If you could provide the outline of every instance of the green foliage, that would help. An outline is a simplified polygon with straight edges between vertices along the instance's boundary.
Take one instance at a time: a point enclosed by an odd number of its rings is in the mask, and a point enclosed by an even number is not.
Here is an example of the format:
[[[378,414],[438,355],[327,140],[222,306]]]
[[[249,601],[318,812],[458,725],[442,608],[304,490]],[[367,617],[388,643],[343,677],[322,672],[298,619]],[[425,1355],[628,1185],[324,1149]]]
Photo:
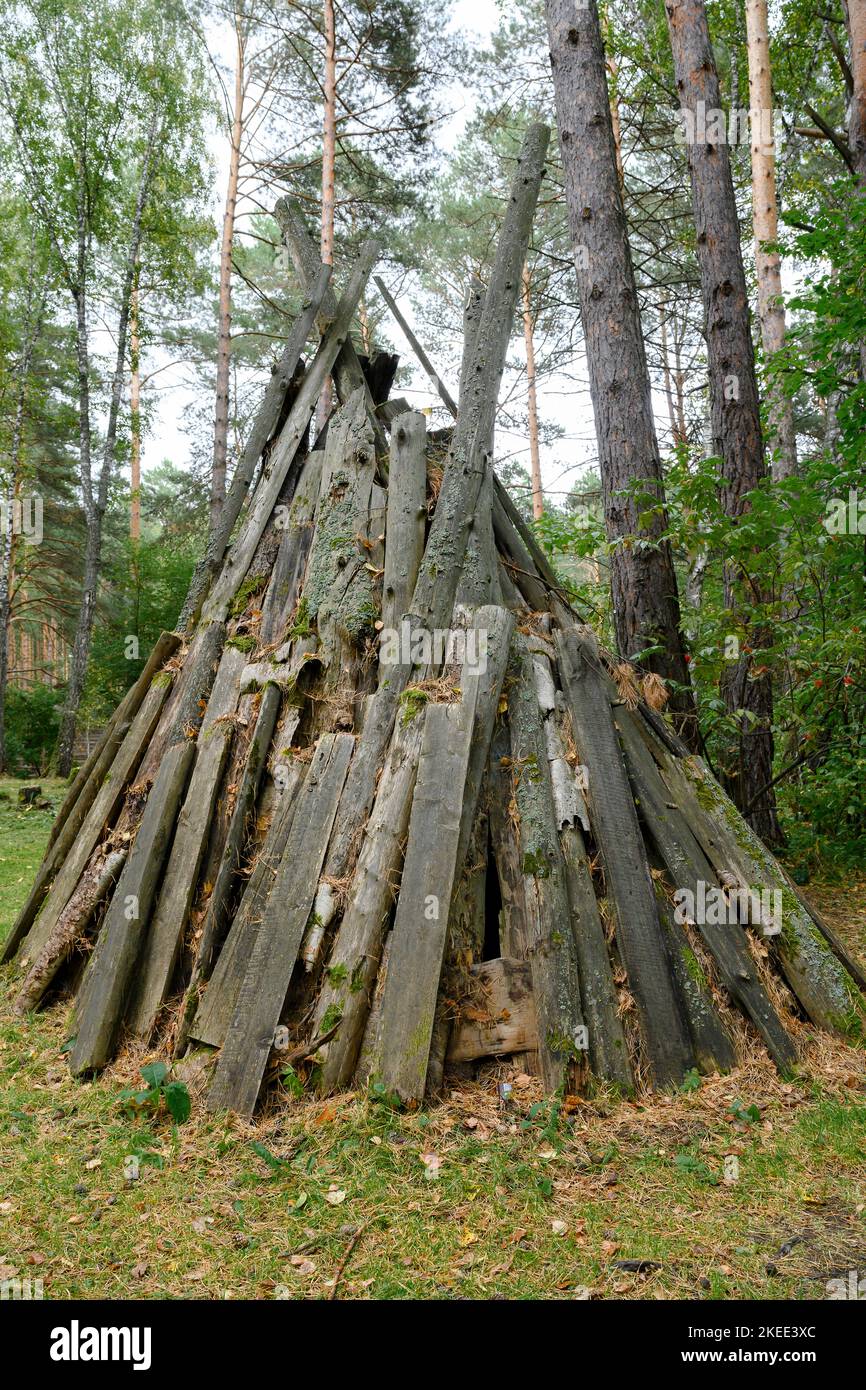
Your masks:
[[[175,1125],[180,1125],[188,1121],[191,1111],[191,1101],[187,1087],[182,1081],[171,1080],[168,1066],[159,1060],[141,1067],[140,1073],[146,1084],[145,1088],[127,1087],[118,1096],[118,1103],[128,1115],[135,1116],[145,1113],[156,1117],[166,1109]]]
[[[11,687],[7,690],[5,703],[7,764],[11,772],[20,775],[43,775],[47,771],[59,724],[59,713],[63,697],[63,690],[47,685],[38,684],[27,688]]]

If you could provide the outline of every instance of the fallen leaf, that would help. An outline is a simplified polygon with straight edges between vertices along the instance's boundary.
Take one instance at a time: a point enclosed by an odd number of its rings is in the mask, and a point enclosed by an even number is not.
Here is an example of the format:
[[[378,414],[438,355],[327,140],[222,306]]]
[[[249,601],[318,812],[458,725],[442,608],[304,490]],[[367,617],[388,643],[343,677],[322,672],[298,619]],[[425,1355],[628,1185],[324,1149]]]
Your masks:
[[[347,1193],[343,1190],[331,1190],[325,1194],[325,1199],[330,1205],[335,1206],[341,1204],[346,1198]]]
[[[564,1236],[568,1230],[567,1223],[561,1220],[554,1220],[551,1224],[551,1229],[553,1234],[560,1237]]]

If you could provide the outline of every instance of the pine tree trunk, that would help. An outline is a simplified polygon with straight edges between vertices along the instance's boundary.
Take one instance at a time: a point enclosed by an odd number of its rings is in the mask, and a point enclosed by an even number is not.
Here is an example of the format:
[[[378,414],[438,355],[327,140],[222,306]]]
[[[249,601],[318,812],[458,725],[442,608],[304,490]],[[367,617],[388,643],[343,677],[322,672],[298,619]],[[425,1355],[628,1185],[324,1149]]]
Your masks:
[[[333,266],[335,206],[336,91],[336,38],[334,0],[323,0],[323,16],[325,47],[322,173],[321,240],[321,263]],[[318,425],[321,430],[329,416],[332,405],[332,385],[329,377],[321,394],[318,413]]]
[[[602,39],[595,0],[575,11],[569,0],[545,0],[566,196],[586,343],[608,539],[615,544],[610,557],[613,604],[618,647],[624,658],[642,656],[642,665],[679,686],[669,701],[684,737],[694,746],[697,738],[696,716],[682,641],[676,576],[669,544],[661,538],[667,524],[662,473],[635,281],[617,170]],[[640,516],[651,507],[654,515],[648,525],[641,525]],[[641,537],[642,547],[621,543],[625,537]],[[633,494],[636,484],[644,496]]]
[[[522,294],[522,311],[527,369],[528,425],[530,452],[533,516],[537,520],[543,515],[544,505],[540,466],[539,437],[534,340],[534,329],[531,299],[531,279],[528,265],[524,265],[521,284]]]
[[[736,204],[727,144],[691,139],[687,142],[704,310],[709,374],[713,451],[722,459],[722,504],[727,515],[736,523],[747,509],[746,495],[758,485],[766,470],[747,291],[740,244]],[[752,679],[750,656],[744,654],[723,684],[728,711],[740,711],[738,746],[731,751],[727,773],[728,789],[739,808],[752,807],[747,819],[766,843],[778,844],[781,837],[772,790],[764,790],[772,780],[773,746],[772,724],[773,698],[770,673]],[[705,112],[721,110],[721,96],[703,0],[665,0],[679,98],[683,112],[689,113],[695,134],[699,133],[699,102]],[[727,602],[744,623],[759,594],[729,574],[726,579]],[[770,644],[771,635],[753,627],[748,640],[752,649]]]
[[[843,9],[846,15],[851,55],[850,64],[853,83],[853,92],[849,109],[848,141],[857,179],[863,193],[866,194],[866,3],[862,0],[843,0]]]
[[[769,54],[768,0],[746,0],[746,17],[749,71],[751,138],[752,213],[760,330],[765,357],[768,364],[784,345],[786,329],[781,280],[781,259],[778,251],[766,249],[768,243],[775,243],[778,234],[772,85]],[[779,479],[793,475],[797,468],[796,440],[792,404],[776,381],[771,384],[770,427],[775,444],[772,475]]]

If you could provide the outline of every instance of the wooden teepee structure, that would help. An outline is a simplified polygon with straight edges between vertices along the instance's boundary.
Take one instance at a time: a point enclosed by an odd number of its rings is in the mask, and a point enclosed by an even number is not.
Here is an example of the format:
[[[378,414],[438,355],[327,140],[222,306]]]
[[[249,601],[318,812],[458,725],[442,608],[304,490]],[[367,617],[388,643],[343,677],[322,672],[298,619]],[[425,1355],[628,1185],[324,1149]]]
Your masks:
[[[72,1071],[86,1075],[107,1064],[125,1035],[215,1051],[208,1103],[251,1115],[269,1068],[306,1062],[323,1090],[367,1079],[411,1104],[438,1086],[446,1062],[515,1053],[550,1089],[580,1087],[591,1074],[609,1084],[675,1086],[691,1068],[728,1069],[751,1034],[785,1071],[797,1060],[791,1024],[796,1015],[850,1036],[863,1028],[862,974],[736,812],[701,762],[689,753],[646,699],[637,673],[604,654],[561,594],[555,574],[490,467],[495,408],[547,146],[546,128],[528,131],[486,291],[471,292],[454,429],[427,434],[425,418],[388,397],[395,359],[359,360],[348,329],[378,250],[365,245],[337,302],[296,210],[281,204],[276,212],[307,296],[233,479],[220,530],[198,568],[177,633],[164,634],[68,793],[41,870],[5,950],[21,962],[18,1008],[35,1008],[60,981],[76,989]],[[306,446],[310,416],[329,375],[341,402],[312,451]],[[709,895],[737,908],[733,924],[700,909]],[[322,341],[306,370],[300,357],[315,323]]]

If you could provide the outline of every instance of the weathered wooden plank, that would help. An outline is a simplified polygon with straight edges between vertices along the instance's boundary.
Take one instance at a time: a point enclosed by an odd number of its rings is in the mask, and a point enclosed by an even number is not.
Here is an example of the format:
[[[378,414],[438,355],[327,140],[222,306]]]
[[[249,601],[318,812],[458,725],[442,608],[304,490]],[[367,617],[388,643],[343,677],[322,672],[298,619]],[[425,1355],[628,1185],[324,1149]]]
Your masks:
[[[113,819],[150,739],[171,686],[171,678],[166,672],[154,678],[137,714],[124,738],[84,821],[57,873],[42,910],[21,949],[21,960],[31,963],[43,949],[87,864],[107,824]]]
[[[705,854],[720,870],[733,869],[742,888],[777,892],[781,932],[771,939],[770,952],[777,957],[788,983],[808,1016],[821,1026],[847,1037],[861,1038],[866,1030],[866,1001],[849,973],[830,947],[791,888],[779,866],[729,800],[700,759],[676,757],[656,737],[652,746],[673,799],[679,802]]]
[[[633,1089],[634,1083],[624,1029],[618,1011],[618,1000],[608,948],[591,874],[583,836],[579,827],[574,826],[560,832],[565,867],[571,925],[577,958],[583,1016],[587,1028],[590,1064],[593,1074],[610,1084],[618,1086],[627,1092]]]
[[[321,486],[321,474],[324,451],[316,449],[307,457],[289,509],[273,575],[268,586],[263,606],[259,638],[262,646],[282,639],[287,622],[295,610],[300,594],[314,533],[314,517]]]
[[[209,538],[206,552],[195,569],[178,623],[182,631],[194,620],[212,580],[219,571],[234,526],[239,516],[260,458],[277,429],[287,396],[301,364],[301,357],[329,286],[332,267],[321,264],[311,277],[304,304],[293,324],[279,362],[274,367],[261,404],[251,426],[243,452],[237,464],[215,529]]]
[[[90,921],[97,907],[112,889],[126,859],[126,848],[103,853],[96,852],[60,917],[51,937],[29,970],[14,1002],[14,1012],[21,1014],[36,1009],[72,952],[85,936]]]
[[[210,1110],[231,1109],[247,1117],[252,1114],[308,919],[333,822],[354,746],[352,735],[334,734],[321,737],[300,796],[280,869],[270,893],[208,1097]]]
[[[564,863],[559,836],[542,717],[535,687],[532,659],[524,636],[516,634],[513,643],[513,664],[509,672],[508,695],[513,796],[518,822],[525,913],[525,954],[531,965],[538,1029],[540,1063],[546,1090],[553,1091],[564,1085],[572,1090],[582,1084],[588,1061],[585,1018],[582,1011],[576,948],[569,926],[570,914]]]
[[[285,477],[302,439],[323,385],[349,332],[351,321],[370,272],[379,252],[379,243],[371,239],[365,243],[351,272],[333,321],[325,334],[311,366],[305,376],[292,409],[250,503],[243,526],[202,609],[202,616],[209,620],[224,621],[230,605],[244,579],[266,525],[278,500]]]
[[[181,644],[179,633],[163,631],[155,643],[141,672],[133,684],[126,692],[115,709],[95,747],[78,772],[53,822],[46,848],[46,858],[64,826],[69,815],[75,809],[79,826],[95,795],[101,780],[97,763],[103,765],[103,755],[107,744],[114,737],[116,748],[120,741],[116,734],[117,726],[131,723],[154,677]],[[80,807],[77,799],[89,781],[89,798]]]
[[[638,731],[639,716],[619,707],[616,711],[616,722],[623,742],[629,776],[651,838],[676,888],[688,890],[697,897],[699,883],[718,887],[715,871],[698,843],[686,818],[673,802],[650,753]],[[761,1033],[771,1055],[783,1072],[789,1072],[797,1058],[796,1049],[763,987],[740,927],[721,924],[695,923],[696,927],[718,967],[721,980],[731,997]]]
[[[586,794],[593,833],[602,857],[608,893],[616,912],[619,949],[635,1001],[653,1079],[659,1087],[677,1087],[687,1071],[694,1067],[695,1060],[657,911],[647,857],[603,679],[599,674],[597,649],[588,631],[572,627],[556,632],[559,668],[566,703],[571,715],[581,763],[587,770]]]
[[[237,790],[219,868],[210,898],[199,944],[194,972],[195,984],[209,978],[214,956],[224,937],[233,886],[242,863],[243,852],[248,836],[261,780],[281,703],[281,693],[278,686],[269,683],[262,692],[254,730],[245,755],[242,775]]]
[[[197,742],[197,758],[180,815],[168,864],[138,970],[134,1002],[128,1018],[131,1031],[141,1036],[149,1036],[168,992],[194,895],[213,814],[213,807],[224,772],[233,734],[233,724],[223,718],[233,712],[237,703],[244,654],[231,646],[224,650]]]
[[[205,986],[188,1037],[215,1047],[223,1046],[256,939],[267,900],[284,855],[297,805],[297,799],[307,771],[305,764],[292,763],[287,770],[287,782],[281,791],[264,842],[210,979]]]
[[[274,216],[280,226],[285,244],[290,254],[300,285],[306,289],[311,284],[319,266],[318,241],[314,244],[299,208],[288,199],[279,199],[274,208]],[[370,413],[375,419],[376,452],[383,456],[387,454],[387,443],[375,415],[378,403],[374,402],[351,338],[347,336],[333,365],[333,377],[339,399],[344,404],[359,387],[364,389]],[[321,333],[325,333],[336,312],[336,300],[330,287],[323,297],[317,323]]]
[[[398,418],[392,429],[387,505],[385,556],[381,621],[385,630],[396,630],[409,605],[422,555],[426,528],[426,419],[420,412],[410,411]]]
[[[451,1034],[447,1055],[449,1062],[470,1061],[489,1056],[499,1056],[536,1050],[538,1038],[533,995],[531,967],[527,961],[504,958],[496,958],[474,965],[469,973],[481,987],[481,999],[473,1002],[470,1013],[464,1012]]]
[[[174,745],[166,754],[147,801],[134,844],[117,885],[100,932],[100,939],[89,966],[87,986],[76,1011],[77,1032],[70,1056],[70,1069],[77,1074],[101,1069],[110,1060],[112,1049],[124,1012],[136,964],[174,828],[177,809],[183,793],[195,751],[193,742]]]
[[[47,850],[31,891],[0,951],[0,964],[12,959],[36,918],[54,877],[67,855],[106,776],[154,677],[180,644],[179,634],[163,632],[157,641],[140,676],[122,699],[91,756],[78,774],[53,824]]]
[[[452,705],[431,705],[427,708],[405,858],[396,912],[378,1036],[378,1055],[371,1072],[392,1092],[408,1103],[419,1103],[424,1094],[436,1003],[444,957],[451,900],[458,872],[457,858],[475,712],[470,701]]]
[[[669,904],[659,892],[657,902],[662,929],[667,940],[674,972],[684,1007],[687,1024],[699,1069],[703,1073],[728,1072],[738,1063],[733,1043],[716,1009],[710,989],[696,956],[691,949],[682,926],[676,922]]]
[[[364,835],[343,918],[336,934],[316,1008],[313,1034],[322,1033],[324,1020],[340,1017],[340,1027],[335,1037],[323,1048],[322,1087],[331,1090],[348,1083],[353,1073],[370,1004],[369,993],[375,980],[384,935],[403,856],[403,842],[408,826],[424,721],[416,716],[398,727],[376,791],[375,802]],[[343,801],[351,795],[353,785],[350,772]]]

